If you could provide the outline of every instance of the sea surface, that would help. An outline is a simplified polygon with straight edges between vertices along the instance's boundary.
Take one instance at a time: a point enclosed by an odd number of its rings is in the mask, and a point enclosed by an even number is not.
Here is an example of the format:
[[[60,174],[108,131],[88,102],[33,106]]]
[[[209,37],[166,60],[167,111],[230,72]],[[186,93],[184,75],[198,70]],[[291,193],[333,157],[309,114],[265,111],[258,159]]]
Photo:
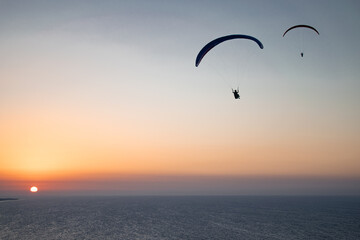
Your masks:
[[[284,239],[288,240],[295,239],[360,239],[360,197],[342,197],[244,196],[116,196],[86,197],[47,197],[23,198],[13,201],[0,201],[0,239],[100,239],[136,239],[141,240],[182,239]]]

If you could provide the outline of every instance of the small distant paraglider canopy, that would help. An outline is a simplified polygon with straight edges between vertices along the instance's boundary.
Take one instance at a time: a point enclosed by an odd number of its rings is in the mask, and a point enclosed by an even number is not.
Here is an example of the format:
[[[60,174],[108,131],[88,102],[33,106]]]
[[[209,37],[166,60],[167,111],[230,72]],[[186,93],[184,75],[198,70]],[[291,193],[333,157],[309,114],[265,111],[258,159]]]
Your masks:
[[[307,25],[297,25],[293,26],[288,29],[284,32],[283,37],[290,31],[296,28],[307,28],[314,31],[319,35],[319,34],[318,30],[311,26]],[[301,57],[305,56],[304,55],[303,51],[302,53],[301,51]]]
[[[262,43],[257,39],[251,36],[239,34],[235,34],[233,35],[229,35],[221,37],[218,38],[210,42],[203,47],[198,54],[196,58],[195,65],[197,67],[198,67],[201,61],[206,54],[213,48],[222,42],[234,39],[246,39],[251,40],[257,43],[260,48],[262,49],[264,48]]]
[[[294,26],[293,26],[288,29],[284,32],[283,37],[287,34],[286,33],[293,29],[298,28],[307,28],[311,29],[317,33],[319,35],[318,29],[317,31],[314,27],[307,25],[296,25]]]

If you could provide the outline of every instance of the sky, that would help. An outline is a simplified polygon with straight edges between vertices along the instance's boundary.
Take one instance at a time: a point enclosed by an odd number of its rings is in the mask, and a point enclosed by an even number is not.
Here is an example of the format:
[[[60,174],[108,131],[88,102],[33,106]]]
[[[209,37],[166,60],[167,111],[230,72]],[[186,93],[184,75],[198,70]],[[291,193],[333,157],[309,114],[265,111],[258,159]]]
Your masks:
[[[58,194],[316,194],[360,194],[360,46],[360,3],[356,1],[317,0],[305,1],[272,0],[240,1],[139,1],[81,1],[33,1],[0,0],[0,195],[28,192],[31,185],[38,185],[39,193]],[[195,67],[195,58],[202,47],[215,38],[230,34],[243,34],[256,37],[264,44],[264,50],[249,40],[233,40],[217,46],[205,56],[199,67]],[[320,36],[308,29],[294,29],[282,37],[287,28],[299,24],[311,25],[319,31]],[[241,99],[235,100],[230,89],[239,87]]]

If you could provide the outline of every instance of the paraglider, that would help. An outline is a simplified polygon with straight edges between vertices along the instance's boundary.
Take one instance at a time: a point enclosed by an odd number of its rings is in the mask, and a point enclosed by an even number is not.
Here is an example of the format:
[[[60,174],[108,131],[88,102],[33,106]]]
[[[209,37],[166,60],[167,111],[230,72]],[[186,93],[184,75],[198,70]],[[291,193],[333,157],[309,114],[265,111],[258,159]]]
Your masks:
[[[234,89],[236,90],[232,89],[233,95],[234,93],[234,98],[236,99],[240,99],[239,91],[239,87],[238,89]]]
[[[311,26],[307,25],[296,25],[294,26],[293,26],[288,29],[284,32],[283,37],[291,30],[295,29],[296,28],[305,28],[315,31],[319,36],[319,34],[318,30]],[[303,51],[302,53],[301,51],[301,57],[305,56],[304,55]]]
[[[225,41],[231,40],[234,39],[246,39],[251,40],[257,43],[260,48],[262,49],[264,48],[262,43],[257,39],[251,36],[238,34],[234,34],[236,35],[229,35],[218,38],[210,42],[203,47],[198,54],[196,58],[195,66],[198,67],[201,61],[206,54],[213,48],[217,45]]]
[[[229,40],[238,39],[243,39],[250,40],[254,42],[258,45],[260,49],[263,49],[264,48],[262,43],[257,39],[254,37],[246,35],[238,34],[232,34],[234,35],[229,35],[221,37],[218,38],[213,40],[207,44],[201,49],[196,58],[195,65],[197,68],[206,54],[212,49],[219,44]],[[238,88],[235,90],[232,89],[235,99],[240,99],[239,90],[239,88]]]

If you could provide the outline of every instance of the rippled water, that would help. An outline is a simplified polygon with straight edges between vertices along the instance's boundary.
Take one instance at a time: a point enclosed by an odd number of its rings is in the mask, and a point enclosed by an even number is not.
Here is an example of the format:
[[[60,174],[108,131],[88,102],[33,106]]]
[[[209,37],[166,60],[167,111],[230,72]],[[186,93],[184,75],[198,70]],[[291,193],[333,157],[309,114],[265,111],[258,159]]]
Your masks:
[[[0,202],[0,239],[166,239],[360,239],[360,197],[246,197],[242,196],[160,197],[117,197],[88,197],[32,198],[13,201]]]

